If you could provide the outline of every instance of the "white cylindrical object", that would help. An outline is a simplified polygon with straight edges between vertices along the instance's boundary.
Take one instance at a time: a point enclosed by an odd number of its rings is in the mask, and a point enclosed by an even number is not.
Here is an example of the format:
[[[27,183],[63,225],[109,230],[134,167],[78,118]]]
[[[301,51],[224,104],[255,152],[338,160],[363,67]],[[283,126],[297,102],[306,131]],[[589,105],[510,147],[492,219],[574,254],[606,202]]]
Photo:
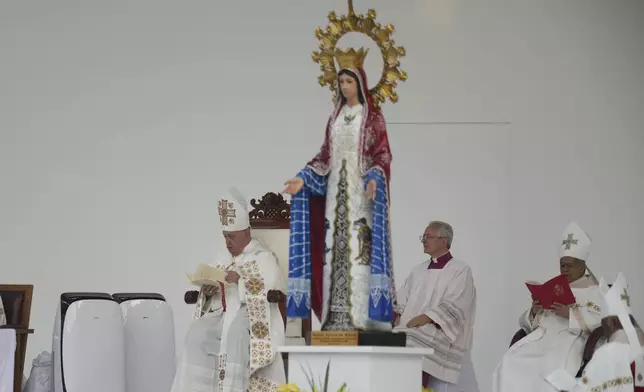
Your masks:
[[[120,306],[108,293],[62,293],[60,299],[55,323],[53,339],[54,392],[125,392],[125,363],[123,323]]]
[[[120,303],[123,318],[125,338],[126,388],[127,392],[170,392],[172,385],[176,368],[174,320],[172,310],[162,295],[154,293],[113,293],[113,298]]]

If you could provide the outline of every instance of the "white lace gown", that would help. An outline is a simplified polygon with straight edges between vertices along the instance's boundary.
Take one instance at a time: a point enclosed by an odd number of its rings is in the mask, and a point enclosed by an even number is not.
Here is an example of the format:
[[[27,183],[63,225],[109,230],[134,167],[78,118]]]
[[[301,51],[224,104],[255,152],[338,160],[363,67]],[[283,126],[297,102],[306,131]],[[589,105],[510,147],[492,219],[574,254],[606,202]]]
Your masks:
[[[322,330],[372,330],[376,329],[391,330],[391,324],[375,322],[368,317],[369,303],[372,213],[372,202],[364,198],[365,188],[365,181],[359,170],[359,152],[363,111],[362,104],[351,107],[345,105],[334,123],[331,134],[331,166],[327,181],[326,207],[325,211],[326,243],[322,324]]]

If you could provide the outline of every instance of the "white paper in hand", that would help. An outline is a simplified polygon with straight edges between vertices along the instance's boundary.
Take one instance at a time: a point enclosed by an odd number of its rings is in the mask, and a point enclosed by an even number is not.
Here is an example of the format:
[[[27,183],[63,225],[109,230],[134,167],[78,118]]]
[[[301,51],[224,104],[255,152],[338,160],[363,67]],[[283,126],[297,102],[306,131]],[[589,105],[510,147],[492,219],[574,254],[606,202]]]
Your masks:
[[[191,284],[198,286],[207,286],[218,285],[220,282],[225,283],[226,272],[206,264],[199,264],[194,274],[186,274]]]
[[[564,369],[559,369],[547,375],[546,380],[558,391],[572,391],[576,385],[576,381],[574,377]]]

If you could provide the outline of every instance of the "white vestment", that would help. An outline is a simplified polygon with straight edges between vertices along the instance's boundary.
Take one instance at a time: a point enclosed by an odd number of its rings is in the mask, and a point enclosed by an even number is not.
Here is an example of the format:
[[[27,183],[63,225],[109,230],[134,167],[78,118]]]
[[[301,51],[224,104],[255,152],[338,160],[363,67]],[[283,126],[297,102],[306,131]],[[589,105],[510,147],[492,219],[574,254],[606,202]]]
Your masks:
[[[342,331],[358,329],[367,330],[391,330],[391,322],[380,322],[369,319],[370,280],[371,276],[371,241],[373,223],[372,202],[365,198],[365,179],[360,173],[359,165],[360,159],[361,129],[363,125],[363,109],[361,104],[351,107],[345,105],[335,121],[331,131],[331,143],[330,170],[328,175],[325,214],[326,237],[325,242],[327,248],[323,270],[323,304],[321,324],[323,330],[337,330]]]
[[[577,303],[570,310],[568,319],[557,316],[551,311],[546,310],[532,317],[530,308],[520,318],[520,326],[529,334],[514,344],[504,356],[493,374],[493,392],[552,392],[552,386],[546,381],[546,377],[557,369],[563,369],[572,374],[576,374],[581,364],[584,346],[590,332],[601,325],[600,304],[601,293],[598,286],[588,277],[584,277],[570,284]]]
[[[608,391],[615,392],[637,391],[634,385],[634,375],[632,371],[633,362],[631,356],[631,349],[624,330],[619,330],[613,334],[609,342],[598,348],[584,370],[581,378],[576,379],[569,373],[562,369],[558,370],[547,376],[547,379],[552,386],[553,390],[559,391],[578,392]],[[638,331],[641,339],[641,331]]]
[[[470,352],[472,345],[476,308],[476,290],[470,267],[459,260],[451,259],[440,269],[428,269],[432,261],[427,261],[414,268],[398,293],[398,307],[397,311],[400,315],[397,331],[407,332],[407,346],[411,347],[434,348],[434,354],[423,359],[423,371],[431,376],[430,387],[439,392],[478,392],[478,385],[470,357]],[[406,325],[411,319],[422,314],[426,315],[438,325],[431,324],[409,330]]]
[[[196,316],[201,318],[193,322],[187,337],[183,355],[179,363],[174,392],[237,392],[276,391],[278,385],[285,383],[285,371],[281,354],[276,352],[276,348],[285,342],[283,320],[277,303],[268,303],[267,294],[269,290],[285,291],[276,257],[264,244],[253,238],[249,244],[240,255],[233,258],[229,253],[223,254],[214,266],[220,270],[236,271],[240,276],[238,284],[226,284],[224,295],[226,310],[221,314],[221,292],[208,299],[201,291],[198,299]],[[199,379],[203,386],[213,382],[211,389],[196,389],[187,379]],[[200,352],[198,343],[201,338],[204,342]],[[212,365],[210,373],[201,374]],[[195,362],[202,364],[195,368]],[[187,373],[185,369],[193,369]]]
[[[14,383],[14,362],[16,346],[16,331],[13,329],[0,329],[0,392],[12,392]]]
[[[576,380],[564,370],[560,370],[551,374],[548,379],[552,385],[549,391],[587,392],[594,391],[602,391],[619,392],[634,391],[634,387],[633,378],[631,370],[631,362],[629,358],[630,351],[630,347],[628,343],[623,343],[611,342],[602,346],[595,352],[591,361],[589,362],[580,379]]]
[[[3,303],[2,298],[0,295],[0,326],[6,325],[7,321]]]
[[[184,342],[172,388],[172,392],[212,392],[217,391],[219,376],[215,371],[218,367],[218,362],[221,343],[223,314],[221,310],[210,312],[195,320],[191,323]]]

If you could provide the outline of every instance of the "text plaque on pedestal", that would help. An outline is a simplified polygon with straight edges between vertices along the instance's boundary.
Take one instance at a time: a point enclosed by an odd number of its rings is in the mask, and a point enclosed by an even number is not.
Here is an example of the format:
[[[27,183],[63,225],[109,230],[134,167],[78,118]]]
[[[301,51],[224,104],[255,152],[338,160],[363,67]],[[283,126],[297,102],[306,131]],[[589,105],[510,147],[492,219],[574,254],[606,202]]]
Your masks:
[[[358,331],[311,331],[311,346],[358,346],[359,335]]]
[[[288,353],[288,382],[293,383],[306,390],[310,389],[307,380],[311,375],[314,380],[324,380],[327,364],[329,365],[329,391],[337,391],[345,382],[350,392],[417,392],[421,389],[422,379],[422,365],[423,357],[433,353],[432,349],[397,347],[359,346],[283,346],[278,348],[279,352]]]

